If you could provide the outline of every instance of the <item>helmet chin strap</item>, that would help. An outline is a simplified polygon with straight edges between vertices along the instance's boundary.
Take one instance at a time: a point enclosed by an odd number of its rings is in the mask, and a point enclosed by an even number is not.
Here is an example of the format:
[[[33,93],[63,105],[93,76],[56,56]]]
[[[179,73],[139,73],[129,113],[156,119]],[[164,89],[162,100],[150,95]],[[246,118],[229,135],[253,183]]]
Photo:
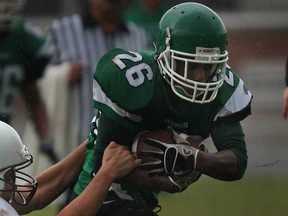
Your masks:
[[[193,98],[193,94],[188,93],[183,86],[175,84],[174,86],[175,92],[176,90],[179,94],[188,96],[189,98]],[[198,90],[196,96],[196,98],[203,94],[205,92],[201,91]]]
[[[193,95],[188,93],[182,86],[178,85],[174,85],[174,88],[178,93],[182,95],[186,95],[191,98],[193,97]]]

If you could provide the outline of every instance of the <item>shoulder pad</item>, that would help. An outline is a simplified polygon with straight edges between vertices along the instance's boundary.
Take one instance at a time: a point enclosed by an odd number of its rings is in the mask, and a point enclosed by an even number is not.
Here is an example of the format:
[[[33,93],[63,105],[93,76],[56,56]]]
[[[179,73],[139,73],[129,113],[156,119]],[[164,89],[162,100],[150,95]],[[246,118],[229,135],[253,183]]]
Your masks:
[[[225,80],[223,84],[219,90],[217,97],[219,99],[223,102],[221,103],[226,103],[226,102],[231,96],[237,87],[239,83],[240,79],[239,78],[229,66],[226,69]]]
[[[227,67],[226,71],[225,80],[224,84],[222,86],[219,90],[217,97],[215,101],[222,109],[220,114],[218,115],[222,117],[228,115],[239,112],[249,106],[251,102],[253,96],[251,92],[247,89],[244,83],[233,70],[229,67]]]
[[[152,52],[144,52],[138,53],[120,49],[114,49],[103,56],[100,60],[94,74],[94,78],[98,83],[102,90],[108,98],[122,108],[128,111],[135,111],[144,107],[148,104],[152,97],[154,89],[153,90],[154,78],[154,69],[156,65],[154,61]]]

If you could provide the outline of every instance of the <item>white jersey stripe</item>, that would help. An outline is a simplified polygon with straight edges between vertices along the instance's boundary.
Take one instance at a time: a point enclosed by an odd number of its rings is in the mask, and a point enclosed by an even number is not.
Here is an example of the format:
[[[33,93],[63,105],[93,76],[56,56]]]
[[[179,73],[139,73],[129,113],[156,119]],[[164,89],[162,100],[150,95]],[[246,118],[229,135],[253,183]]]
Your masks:
[[[215,116],[214,121],[216,121],[218,117],[224,117],[234,113],[238,112],[248,106],[249,103],[251,102],[252,96],[251,92],[245,88],[244,84],[242,80],[240,80],[238,85],[234,92],[223,108],[219,111],[219,113]],[[238,99],[241,98],[241,100]]]
[[[93,100],[106,105],[108,107],[109,107],[116,113],[121,117],[126,117],[135,122],[139,122],[142,121],[142,117],[128,112],[125,110],[121,108],[115,103],[110,100],[102,90],[100,86],[97,81],[94,80],[93,83],[93,92],[94,92],[93,96]]]

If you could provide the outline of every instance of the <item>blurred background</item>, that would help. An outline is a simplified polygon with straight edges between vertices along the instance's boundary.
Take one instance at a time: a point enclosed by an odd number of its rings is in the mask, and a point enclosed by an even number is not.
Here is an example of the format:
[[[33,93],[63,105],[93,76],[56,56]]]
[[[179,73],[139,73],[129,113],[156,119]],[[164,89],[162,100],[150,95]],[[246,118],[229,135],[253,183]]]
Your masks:
[[[217,12],[224,22],[228,31],[228,40],[229,63],[244,81],[253,94],[252,115],[242,122],[246,133],[249,162],[246,175],[243,180],[235,183],[218,182],[207,177],[202,177],[201,181],[184,193],[175,195],[163,194],[161,203],[163,208],[160,215],[204,215],[286,215],[288,211],[286,203],[288,188],[288,122],[282,118],[282,96],[284,88],[285,62],[288,55],[288,0],[204,0],[199,2],[205,4]],[[52,20],[63,16],[81,11],[83,7],[83,0],[27,0],[24,12],[25,18],[38,25],[45,31],[50,25]],[[153,25],[148,26],[148,22],[137,20],[139,8],[143,1],[134,0],[126,14],[127,18],[139,23],[149,30]],[[36,174],[50,165],[46,158],[36,156],[33,171]],[[33,150],[33,138],[25,136],[28,130],[32,130],[29,125],[22,128],[25,143],[30,147],[33,154],[37,154],[37,150]],[[37,212],[30,215],[52,215],[56,213],[52,203],[51,206],[42,211]],[[170,6],[185,1],[160,1],[162,5],[159,10],[164,11]],[[211,141],[207,140],[207,144],[212,148]]]

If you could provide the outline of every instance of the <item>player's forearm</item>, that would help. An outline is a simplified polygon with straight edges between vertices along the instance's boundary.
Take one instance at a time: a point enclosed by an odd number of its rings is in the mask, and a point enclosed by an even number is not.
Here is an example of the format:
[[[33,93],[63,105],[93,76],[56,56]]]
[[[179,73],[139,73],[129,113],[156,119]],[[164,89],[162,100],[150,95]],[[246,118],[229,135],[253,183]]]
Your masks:
[[[287,119],[288,115],[288,86],[286,86],[285,90],[284,88],[283,97],[283,115],[284,119]]]
[[[86,144],[87,140],[86,140],[66,157],[58,163],[41,173],[36,177],[39,185],[39,190],[35,193],[39,198],[45,195],[47,191],[51,193],[51,189],[57,191],[56,196],[60,194],[70,186],[78,176],[82,169],[82,166],[85,160]]]
[[[228,150],[224,150],[216,153],[209,153],[201,152],[199,151],[197,158],[197,163],[196,170],[200,171],[201,173],[220,180],[231,181],[240,179],[242,177],[238,171],[238,163],[237,159],[235,155],[232,151]]]
[[[238,121],[237,123],[215,124],[211,132],[211,136],[216,148],[219,149],[217,153],[208,154],[200,151],[199,158],[197,158],[201,161],[197,164],[199,171],[205,174],[218,179],[223,180],[229,181],[241,179],[243,176],[247,167],[247,162],[248,158],[244,133],[241,125]]]
[[[285,84],[287,88],[288,86],[288,56],[286,59],[285,75]]]
[[[74,181],[77,177],[81,171],[83,163],[85,159],[85,153],[86,147],[85,149],[86,140],[71,153],[65,158],[56,164],[50,167],[38,175],[36,179],[38,183],[38,187],[36,192],[33,198],[27,206],[18,206],[20,205],[15,206],[16,210],[21,214],[28,213],[34,210],[41,209],[45,207],[53,201],[67,189]]]
[[[137,187],[142,188],[153,190],[158,190],[167,192],[172,193],[177,192],[179,191],[177,187],[171,182],[167,176],[162,176],[150,177],[148,176],[148,172],[139,168],[134,170],[130,174],[118,180],[117,181],[123,185],[127,184],[128,185],[132,185]]]
[[[106,196],[111,185],[115,179],[117,177],[111,171],[107,170],[100,169],[97,174],[92,180],[83,192],[67,206],[57,215],[60,216],[71,216],[75,215],[76,216],[81,215],[86,216],[95,215],[98,211],[102,204],[102,203]]]

